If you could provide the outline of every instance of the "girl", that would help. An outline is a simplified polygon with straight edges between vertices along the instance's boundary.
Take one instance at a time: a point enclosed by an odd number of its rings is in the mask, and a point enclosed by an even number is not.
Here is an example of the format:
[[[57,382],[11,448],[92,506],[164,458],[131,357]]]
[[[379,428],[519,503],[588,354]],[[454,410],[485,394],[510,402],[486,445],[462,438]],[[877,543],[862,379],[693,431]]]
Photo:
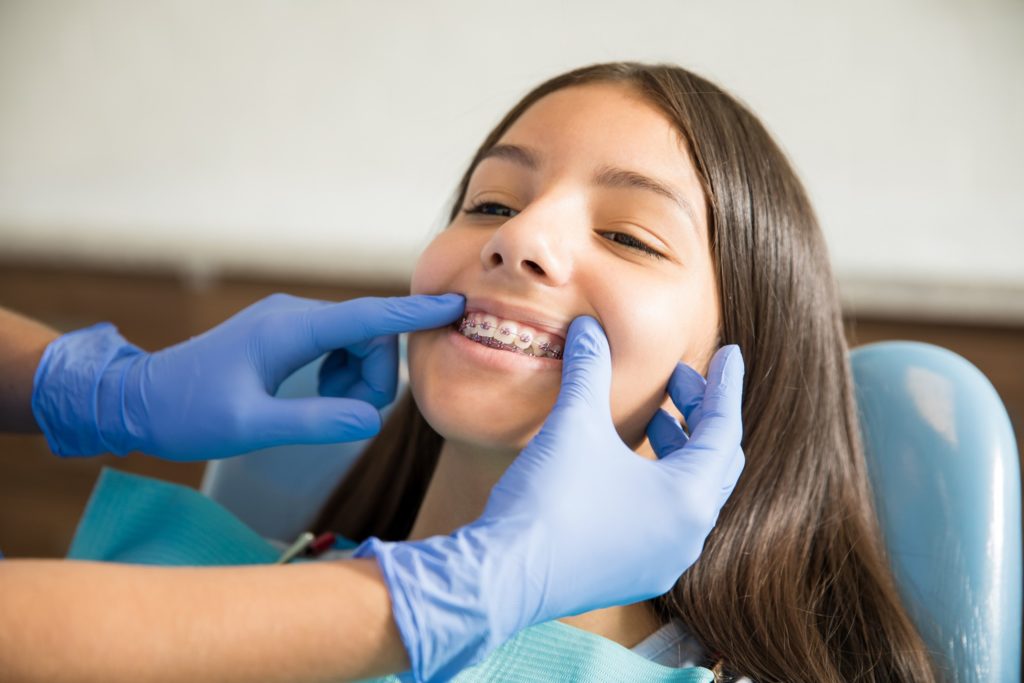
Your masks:
[[[318,528],[336,530],[351,538],[416,539],[447,532],[479,516],[493,483],[544,421],[559,389],[558,352],[568,324],[576,315],[593,315],[605,327],[613,357],[612,415],[620,437],[642,457],[653,457],[643,429],[657,409],[675,410],[663,392],[677,361],[704,370],[720,345],[739,344],[747,364],[743,406],[745,469],[698,561],[667,594],[652,601],[591,612],[563,620],[674,666],[707,665],[723,680],[742,676],[757,681],[935,681],[938,675],[895,590],[875,516],[859,437],[838,300],[822,236],[807,196],[784,155],[755,116],[715,85],[676,66],[615,63],[585,67],[551,79],[527,94],[484,140],[459,184],[448,227],[427,247],[412,276],[412,293],[460,292],[467,296],[466,315],[456,327],[411,334],[409,345],[410,388],[381,433],[343,480],[319,515]]]

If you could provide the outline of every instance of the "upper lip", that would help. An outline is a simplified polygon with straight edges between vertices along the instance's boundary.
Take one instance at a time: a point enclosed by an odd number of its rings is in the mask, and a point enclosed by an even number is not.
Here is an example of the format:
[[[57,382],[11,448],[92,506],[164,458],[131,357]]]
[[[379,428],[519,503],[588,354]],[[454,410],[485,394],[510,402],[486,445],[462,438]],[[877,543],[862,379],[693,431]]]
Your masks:
[[[563,342],[567,334],[568,322],[554,319],[529,306],[502,301],[492,298],[467,296],[465,309],[467,314],[472,311],[480,311],[494,315],[500,319],[512,320],[526,324],[536,329],[562,338]]]

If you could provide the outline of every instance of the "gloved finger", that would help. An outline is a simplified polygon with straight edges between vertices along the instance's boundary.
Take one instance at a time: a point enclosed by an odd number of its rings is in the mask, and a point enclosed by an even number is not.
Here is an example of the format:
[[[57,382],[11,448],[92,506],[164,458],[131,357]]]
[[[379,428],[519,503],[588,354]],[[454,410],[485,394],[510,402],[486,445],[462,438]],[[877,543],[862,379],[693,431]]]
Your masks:
[[[457,294],[419,295],[385,298],[365,297],[313,309],[308,312],[308,320],[312,335],[311,359],[334,349],[343,348],[380,336],[440,327],[453,322],[461,316],[465,307],[465,298]]]
[[[736,345],[728,345],[719,350],[713,358],[710,365],[700,419],[691,425],[691,447],[733,454],[739,448],[742,436],[742,396],[744,367],[742,355]]]
[[[399,357],[397,336],[387,335],[357,343],[343,350],[337,350],[328,355],[320,371],[320,395],[340,396],[367,401],[380,409],[394,401],[397,392]]]
[[[719,508],[723,505],[729,497],[737,484],[740,475],[745,465],[745,456],[742,449],[738,449],[731,462],[722,482],[720,499],[719,500]]]
[[[669,380],[667,392],[675,405],[679,409],[687,423],[687,427],[692,431],[693,425],[699,421],[702,413],[701,406],[704,397],[706,386],[706,381],[698,372],[680,361],[674,370]]]
[[[266,447],[285,444],[318,444],[360,440],[369,438],[379,433],[382,423],[379,411],[373,406],[363,401],[344,398],[313,397],[288,399],[268,398],[253,416],[253,432],[261,443],[256,447]]]
[[[661,462],[683,474],[689,479],[697,478],[708,486],[718,487],[732,469],[737,452],[741,451],[742,429],[742,390],[743,368],[742,358],[737,346],[727,346],[720,350],[712,360],[700,420],[691,426],[690,437],[686,447],[663,458]]]
[[[604,331],[594,318],[587,316],[579,316],[570,324],[563,353],[562,383],[554,411],[576,408],[582,408],[594,419],[610,420],[610,397],[612,376],[610,351]]]
[[[664,409],[659,409],[648,425],[646,432],[650,443],[658,458],[663,458],[686,445],[688,438],[678,421]]]

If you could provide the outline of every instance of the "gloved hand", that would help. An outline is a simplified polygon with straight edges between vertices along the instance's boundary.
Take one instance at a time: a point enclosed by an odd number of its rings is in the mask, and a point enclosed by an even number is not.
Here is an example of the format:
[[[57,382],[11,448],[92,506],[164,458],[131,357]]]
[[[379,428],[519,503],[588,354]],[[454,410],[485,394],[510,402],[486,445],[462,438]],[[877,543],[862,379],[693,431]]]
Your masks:
[[[380,431],[379,410],[395,398],[398,366],[397,333],[443,326],[457,319],[464,310],[464,298],[458,295],[364,298],[336,304],[277,294],[261,300],[206,333],[165,350],[149,354],[124,340],[112,325],[102,324],[61,336],[47,347],[35,376],[32,404],[34,415],[56,455],[89,455],[106,451],[121,454],[136,450],[177,461],[219,458],[286,443],[321,443],[365,439]],[[296,369],[334,350],[321,372],[322,393],[331,396],[302,399],[275,399],[273,395],[282,381]]]
[[[707,382],[695,371],[680,363],[669,380],[668,393],[686,418],[690,435],[664,410],[657,412],[646,432],[660,460],[654,462],[637,456],[616,434],[610,415],[611,360],[607,340],[596,320],[582,316],[571,324],[564,350],[562,384],[556,405],[543,426],[494,487],[482,518],[450,535],[403,543],[386,543],[371,538],[357,549],[356,557],[376,556],[391,595],[396,621],[409,654],[415,680],[447,680],[462,668],[479,660],[519,630],[530,625],[607,606],[632,603],[664,594],[697,558],[743,468],[741,409],[743,362],[737,346],[724,347],[713,357]]]

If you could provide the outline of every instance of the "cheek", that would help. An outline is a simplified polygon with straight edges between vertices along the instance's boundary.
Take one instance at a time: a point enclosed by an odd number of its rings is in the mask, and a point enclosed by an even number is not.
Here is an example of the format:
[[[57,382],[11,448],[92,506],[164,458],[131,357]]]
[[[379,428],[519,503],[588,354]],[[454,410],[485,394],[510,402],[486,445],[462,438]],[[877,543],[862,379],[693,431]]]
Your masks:
[[[617,335],[618,339],[610,339],[613,351],[613,376],[611,398],[612,418],[623,441],[635,448],[643,441],[647,424],[664,399],[668,379],[682,355],[683,347],[679,340],[662,332],[648,330],[629,334]]]
[[[613,353],[612,415],[620,435],[626,443],[635,448],[643,441],[647,423],[664,401],[668,378],[680,360],[703,371],[702,363],[717,330],[717,310],[715,301],[701,285],[675,283],[670,286],[633,287],[629,292],[646,291],[648,296],[626,298],[612,291],[605,291],[600,300],[607,304],[600,313]]]
[[[410,293],[415,294],[431,294],[455,291],[459,274],[465,272],[476,260],[472,245],[468,245],[466,239],[457,239],[454,229],[447,229],[436,237],[424,250],[417,261],[410,282]]]

